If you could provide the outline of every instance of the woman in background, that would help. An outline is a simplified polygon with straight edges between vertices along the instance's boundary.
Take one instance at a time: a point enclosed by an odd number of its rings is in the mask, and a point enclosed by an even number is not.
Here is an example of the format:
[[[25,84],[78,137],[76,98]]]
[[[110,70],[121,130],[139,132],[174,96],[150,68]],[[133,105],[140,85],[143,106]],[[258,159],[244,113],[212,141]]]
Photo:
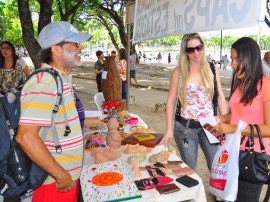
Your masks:
[[[164,144],[166,146],[167,143],[172,141],[173,135],[183,160],[191,169],[195,170],[197,165],[198,145],[200,144],[206,158],[209,171],[215,154],[218,149],[218,144],[210,144],[198,120],[198,118],[215,116],[217,107],[218,107],[220,113],[224,115],[227,111],[225,99],[222,90],[218,69],[208,63],[206,60],[204,49],[204,43],[200,35],[196,33],[184,35],[181,44],[180,56],[177,67],[173,70],[170,82],[169,93],[167,98],[166,113],[166,132],[160,144]],[[177,104],[176,111],[174,110]]]
[[[119,57],[119,61],[117,65],[118,72],[119,72],[122,83],[122,99],[126,99],[126,71],[127,69],[126,52],[124,48],[120,48],[119,51],[118,55]]]
[[[26,78],[30,75],[30,71],[28,67],[23,59],[17,56],[16,51],[14,46],[11,42],[7,41],[3,41],[1,44],[0,66],[0,89],[1,93],[13,92],[20,91],[23,86],[24,83]]]

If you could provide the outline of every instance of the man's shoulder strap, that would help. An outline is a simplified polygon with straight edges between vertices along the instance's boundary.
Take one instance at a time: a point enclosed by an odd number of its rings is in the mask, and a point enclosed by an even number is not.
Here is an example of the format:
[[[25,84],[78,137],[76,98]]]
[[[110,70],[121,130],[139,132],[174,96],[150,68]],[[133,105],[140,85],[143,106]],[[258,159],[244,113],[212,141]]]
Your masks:
[[[46,72],[50,74],[54,79],[56,83],[57,89],[57,98],[53,111],[53,113],[57,113],[59,109],[59,107],[62,103],[63,97],[63,82],[61,77],[56,69],[52,68],[39,68],[41,69],[36,69],[35,71],[31,73],[30,78],[29,76],[28,80],[33,76],[37,74],[42,72]]]

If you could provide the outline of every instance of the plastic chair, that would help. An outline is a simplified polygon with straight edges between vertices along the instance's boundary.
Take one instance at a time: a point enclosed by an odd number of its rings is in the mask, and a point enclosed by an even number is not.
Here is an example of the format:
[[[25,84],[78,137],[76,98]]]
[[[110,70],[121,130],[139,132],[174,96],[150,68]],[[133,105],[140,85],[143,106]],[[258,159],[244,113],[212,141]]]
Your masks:
[[[99,92],[95,94],[94,97],[95,104],[96,104],[99,111],[103,111],[101,106],[102,106],[103,101],[105,101],[104,96],[102,92]]]

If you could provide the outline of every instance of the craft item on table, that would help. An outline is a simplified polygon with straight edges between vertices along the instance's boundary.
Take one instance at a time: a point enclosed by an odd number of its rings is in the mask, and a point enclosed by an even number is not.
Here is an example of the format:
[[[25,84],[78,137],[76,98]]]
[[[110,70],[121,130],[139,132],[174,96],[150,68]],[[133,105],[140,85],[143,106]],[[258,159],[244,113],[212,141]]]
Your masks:
[[[182,168],[179,164],[175,164],[161,163],[157,162],[152,165],[159,168],[167,175],[167,174],[169,175],[172,173],[167,170],[170,169],[178,169]]]
[[[138,166],[135,166],[135,178],[140,178],[142,175],[140,170]]]
[[[122,138],[118,130],[119,126],[119,122],[118,124],[117,119],[112,117],[113,118],[110,118],[107,124],[108,129],[108,133],[106,139],[106,144],[112,148],[117,149],[121,147],[121,144]]]
[[[154,140],[140,141],[137,140],[131,135],[126,138],[122,140],[121,144],[123,145],[130,144],[134,145],[137,144],[152,148],[153,148],[159,144],[162,139],[164,135],[164,134],[151,133],[151,135],[155,136],[155,139]]]
[[[88,128],[92,130],[105,130],[107,129],[107,125],[100,120],[98,119],[89,119],[88,121],[88,117],[87,119],[86,117],[87,121],[85,121],[84,128]]]
[[[112,186],[112,185],[120,183],[123,179],[123,175],[121,173],[113,172],[104,172],[99,174],[98,174],[93,177],[92,179],[92,183],[98,186]]]
[[[167,176],[159,176],[157,177],[150,177],[149,179],[153,181],[156,185],[156,186],[160,186],[171,183],[171,181],[172,183],[174,179],[171,178]]]
[[[172,153],[176,154],[176,148],[174,146],[170,145],[168,145],[168,151]]]
[[[132,130],[132,134],[137,133],[150,133],[154,132],[150,129],[143,127],[139,127],[137,128],[133,128]]]
[[[138,142],[145,141],[154,140],[155,138],[155,136],[148,133],[134,133],[136,134],[132,134],[132,136],[135,140],[140,141]]]
[[[104,71],[107,71],[107,79],[102,79],[102,90],[105,100],[116,100],[120,101],[122,98],[121,99],[122,88],[120,76],[115,63],[115,57],[109,56],[110,57],[106,57],[106,61],[104,67]]]
[[[155,167],[159,167],[157,168],[163,167],[164,169],[164,167],[163,163],[157,162],[152,165]]]
[[[169,194],[175,192],[180,191],[180,188],[176,185],[173,183],[169,184],[163,185],[162,186],[158,186],[156,187],[157,191],[161,194]]]
[[[181,169],[182,168],[179,164],[175,164],[163,163],[164,167],[167,169]]]
[[[128,144],[122,147],[122,152],[126,154],[130,154],[143,153],[148,153],[152,151],[153,150],[149,148],[138,144],[134,145],[130,145]]]
[[[132,125],[137,125],[138,123],[138,118],[130,116],[130,117],[125,120],[125,123]]]
[[[91,150],[91,156],[95,158],[95,163],[97,164],[106,162],[115,160],[121,157],[121,153],[115,149],[111,148],[109,146],[105,147],[97,147]]]
[[[162,172],[160,168],[158,168],[150,166],[147,166],[145,167],[150,176],[155,177],[161,176],[165,176],[165,173]]]
[[[136,186],[140,189],[138,190],[148,190],[158,187],[156,186],[161,186],[173,182],[173,179],[169,177],[165,176],[163,177],[151,177],[138,180],[135,181]]]
[[[107,101],[103,102],[102,106],[101,106],[103,110],[106,110],[107,112],[107,116],[108,118],[115,117],[113,118],[118,118],[118,111],[121,107],[122,105],[120,101],[116,100],[105,100]]]
[[[160,162],[164,162],[168,160],[169,159],[169,155],[170,155],[168,151],[162,151],[156,154],[152,154],[154,155],[150,156],[148,161],[151,163]]]
[[[94,165],[83,166],[80,178],[81,186],[82,193],[84,202],[94,202],[107,201],[128,200],[134,198],[140,198],[141,194],[132,179],[129,175],[121,160],[117,160]]]
[[[125,110],[121,110],[123,111],[118,111],[118,117],[122,118],[121,119],[125,117],[126,115],[127,117],[126,118],[130,117],[129,116],[129,112]]]
[[[86,134],[85,136],[86,142],[85,146],[85,150],[91,151],[93,148],[105,146],[104,144],[105,138],[106,140],[106,135],[98,132],[97,132],[93,134]]]
[[[146,154],[144,153],[137,153],[139,154],[135,154],[129,157],[128,156],[127,162],[130,164],[134,163],[133,162],[133,160],[136,165],[141,163],[142,162],[146,159]]]
[[[187,167],[183,167],[185,168],[176,169],[172,169],[171,172],[175,175],[179,177],[186,175],[189,175],[194,173],[194,172],[191,168]]]
[[[172,174],[167,168],[161,167],[160,170],[167,176],[172,175]]]
[[[146,178],[144,179],[136,180],[134,181],[138,189],[142,191],[145,190],[149,190],[155,188],[156,186],[153,181],[148,178]]]

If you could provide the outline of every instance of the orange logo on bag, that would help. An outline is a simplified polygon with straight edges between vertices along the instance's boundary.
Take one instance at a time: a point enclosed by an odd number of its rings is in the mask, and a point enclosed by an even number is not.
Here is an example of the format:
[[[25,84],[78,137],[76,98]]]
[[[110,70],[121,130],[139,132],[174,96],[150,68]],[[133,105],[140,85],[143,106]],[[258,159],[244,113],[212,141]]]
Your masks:
[[[227,162],[228,158],[228,151],[227,150],[223,150],[220,157],[218,159],[218,164],[225,164]]]

